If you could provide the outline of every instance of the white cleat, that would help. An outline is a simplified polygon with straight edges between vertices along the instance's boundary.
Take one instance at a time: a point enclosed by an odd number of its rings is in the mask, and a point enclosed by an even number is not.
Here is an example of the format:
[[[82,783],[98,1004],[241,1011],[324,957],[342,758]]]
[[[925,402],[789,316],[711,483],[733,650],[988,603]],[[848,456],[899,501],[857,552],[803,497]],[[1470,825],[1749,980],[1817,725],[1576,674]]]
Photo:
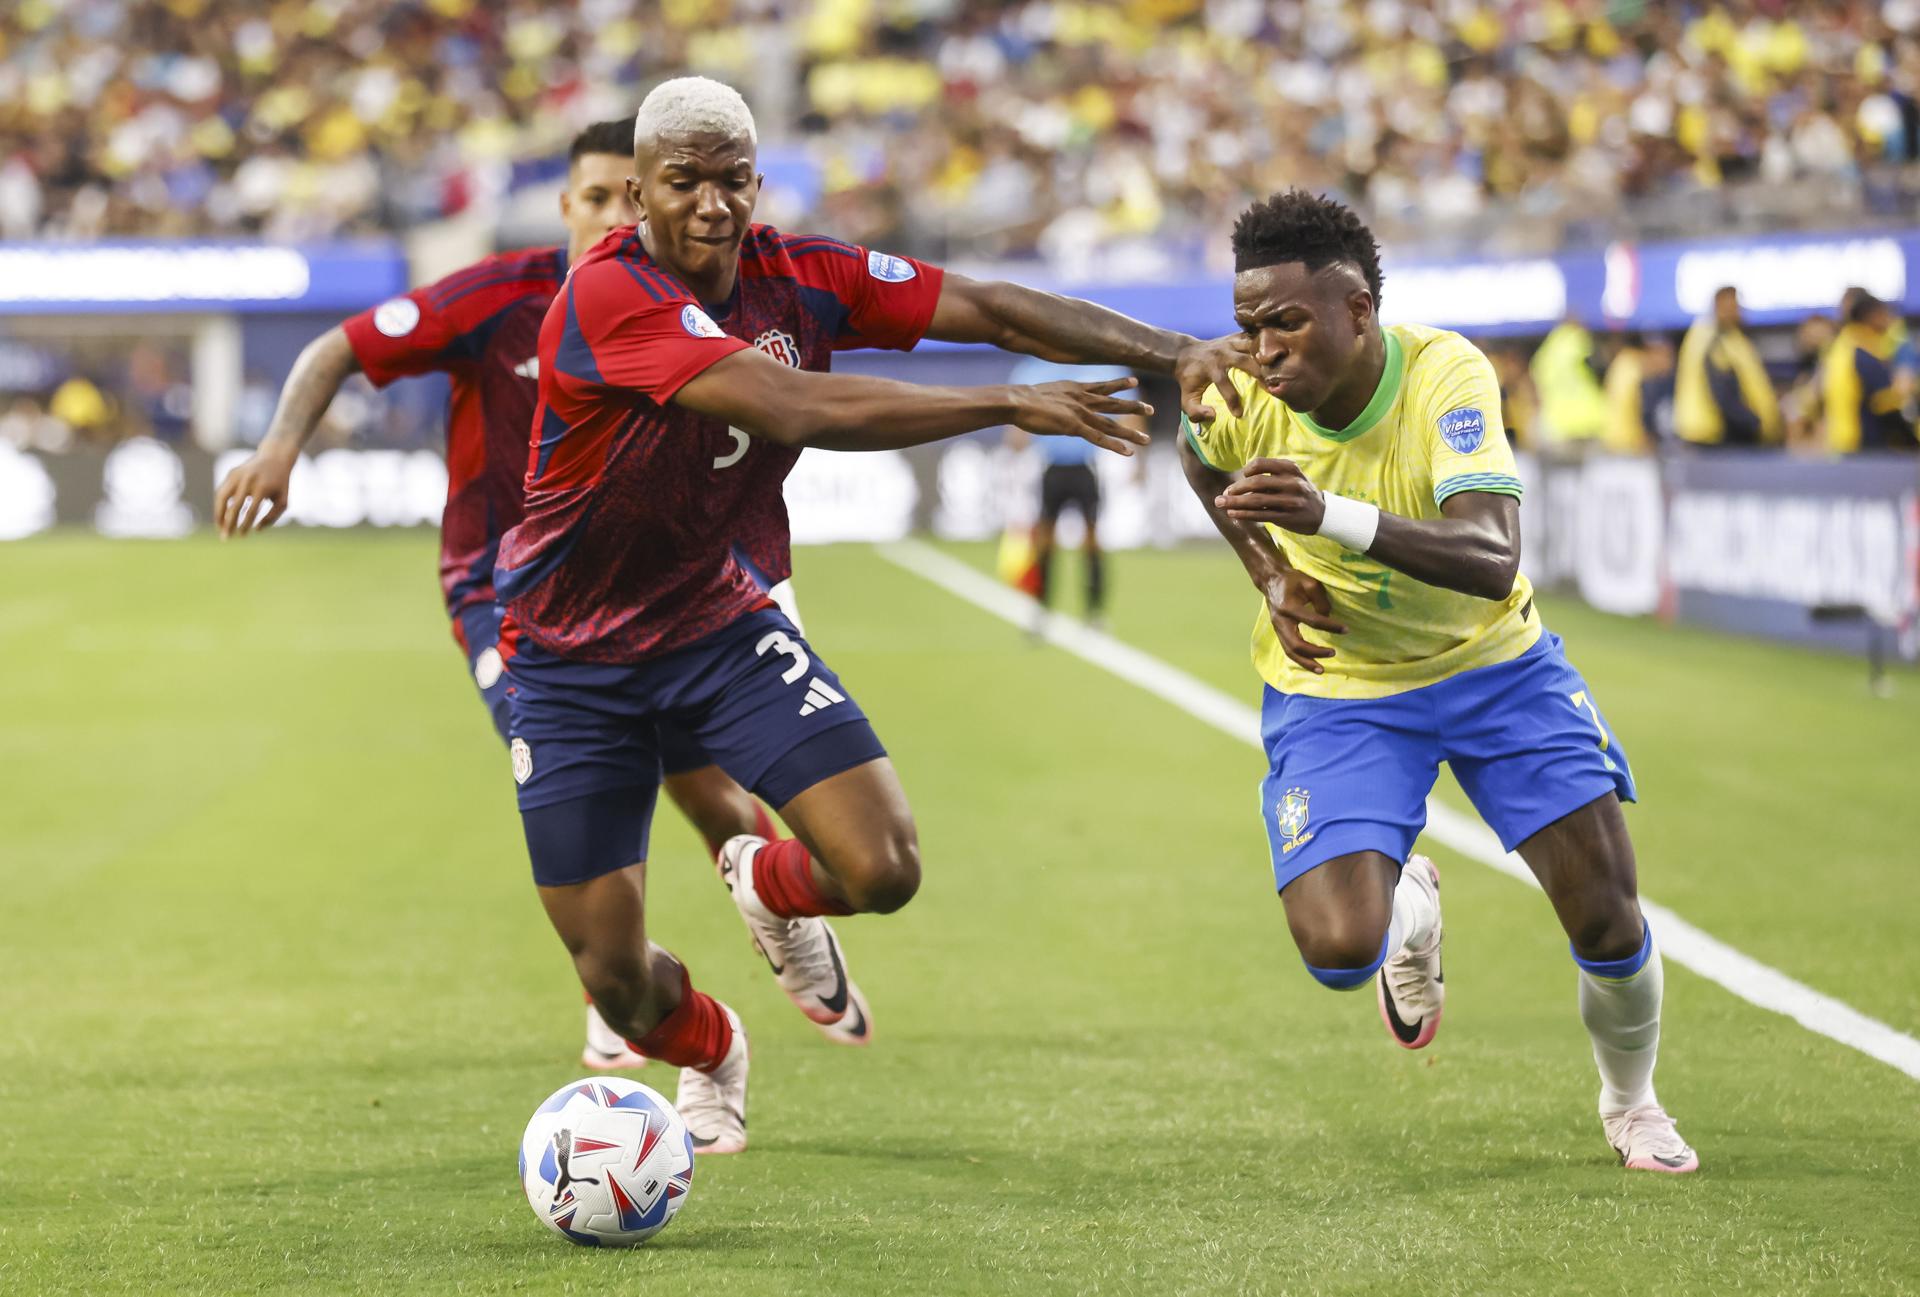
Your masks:
[[[746,1109],[749,1050],[747,1037],[737,1013],[722,1004],[733,1029],[733,1039],[725,1058],[710,1072],[689,1068],[681,1069],[675,1105],[687,1127],[695,1154],[728,1154],[742,1152],[747,1145]]]
[[[830,925],[821,917],[782,918],[769,912],[754,891],[752,876],[754,861],[768,842],[755,835],[738,835],[724,844],[717,859],[718,874],[730,891],[756,949],[767,962],[787,996],[830,1040],[847,1045],[866,1045],[872,1038],[872,1019],[864,997],[848,975],[837,939]]]
[[[586,1037],[581,1059],[584,1066],[597,1071],[631,1070],[645,1067],[649,1059],[633,1049],[625,1039],[608,1025],[595,1006],[589,1003],[586,1009]]]
[[[1655,1102],[1612,1115],[1602,1114],[1603,1125],[1608,1141],[1626,1168],[1673,1174],[1684,1174],[1699,1170],[1699,1156],[1678,1133],[1674,1120]]]
[[[1404,948],[1388,959],[1377,976],[1377,997],[1382,1019],[1397,1044],[1409,1050],[1423,1049],[1435,1036],[1442,1016],[1445,992],[1441,958],[1442,927],[1439,916],[1439,878],[1432,860],[1416,854],[1409,859],[1403,872],[1433,895],[1436,917],[1431,937],[1420,949]]]

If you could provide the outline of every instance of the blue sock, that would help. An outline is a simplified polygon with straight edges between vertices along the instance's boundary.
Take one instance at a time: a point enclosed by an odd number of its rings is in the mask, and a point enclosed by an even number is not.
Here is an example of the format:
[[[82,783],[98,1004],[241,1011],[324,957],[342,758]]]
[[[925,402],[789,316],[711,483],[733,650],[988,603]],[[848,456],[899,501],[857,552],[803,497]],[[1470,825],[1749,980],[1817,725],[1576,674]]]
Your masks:
[[[1643,940],[1636,953],[1623,959],[1608,961],[1589,960],[1581,957],[1570,945],[1570,952],[1575,963],[1584,971],[1594,977],[1609,981],[1622,981],[1636,976],[1649,960],[1653,949],[1650,926],[1643,921]]]
[[[1384,934],[1380,951],[1373,963],[1363,968],[1351,969],[1329,969],[1306,964],[1307,970],[1318,981],[1331,989],[1342,990],[1356,989],[1369,981],[1385,962],[1389,954],[1388,946],[1389,936]]]

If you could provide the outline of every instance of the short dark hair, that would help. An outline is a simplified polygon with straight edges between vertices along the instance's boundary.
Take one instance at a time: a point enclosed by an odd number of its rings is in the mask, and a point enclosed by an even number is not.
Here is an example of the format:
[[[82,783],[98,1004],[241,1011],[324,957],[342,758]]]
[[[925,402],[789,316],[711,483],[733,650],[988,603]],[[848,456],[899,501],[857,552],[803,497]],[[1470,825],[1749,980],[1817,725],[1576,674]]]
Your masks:
[[[594,123],[575,136],[568,150],[568,163],[570,168],[581,156],[589,154],[607,154],[631,158],[634,152],[634,119],[629,117]]]
[[[1850,323],[1864,323],[1880,311],[1888,309],[1888,304],[1865,289],[1859,289],[1846,309],[1846,320]]]
[[[1354,211],[1336,200],[1293,188],[1251,205],[1237,219],[1231,236],[1236,272],[1300,261],[1310,272],[1344,260],[1359,268],[1378,308],[1382,282],[1377,239]]]

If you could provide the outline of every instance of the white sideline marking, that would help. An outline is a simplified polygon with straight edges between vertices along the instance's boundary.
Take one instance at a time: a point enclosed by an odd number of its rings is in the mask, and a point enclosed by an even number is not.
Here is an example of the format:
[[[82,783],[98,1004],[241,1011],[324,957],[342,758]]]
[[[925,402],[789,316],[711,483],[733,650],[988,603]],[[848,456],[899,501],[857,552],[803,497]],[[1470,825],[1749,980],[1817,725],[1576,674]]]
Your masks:
[[[1789,1017],[1807,1029],[1848,1046],[1920,1080],[1920,1041],[1796,980],[1722,942],[1643,896],[1641,908],[1658,930],[1662,955],[1756,1006]],[[1260,749],[1258,711],[1163,661],[1105,634],[1058,616],[1048,618],[1041,637],[1052,644],[1155,695],[1230,736]],[[882,558],[1023,629],[1032,624],[1036,606],[1033,601],[955,558],[916,540],[876,548]],[[1518,855],[1501,851],[1496,835],[1481,822],[1430,798],[1427,834],[1450,849],[1530,885],[1538,884]]]

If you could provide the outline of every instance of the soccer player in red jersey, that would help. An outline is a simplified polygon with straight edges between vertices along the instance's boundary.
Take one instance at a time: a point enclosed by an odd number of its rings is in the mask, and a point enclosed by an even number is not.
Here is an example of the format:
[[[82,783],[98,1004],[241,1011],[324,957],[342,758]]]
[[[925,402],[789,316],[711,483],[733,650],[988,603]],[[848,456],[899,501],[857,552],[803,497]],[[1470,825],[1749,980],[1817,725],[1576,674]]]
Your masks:
[[[649,818],[659,779],[658,722],[679,724],[737,781],[776,808],[797,837],[780,843],[745,834],[724,844],[718,869],[787,994],[816,1022],[838,1021],[851,1007],[845,962],[824,916],[898,910],[917,890],[921,870],[913,821],[895,771],[858,704],[735,555],[736,528],[778,490],[802,447],[882,451],[1007,423],[1128,453],[1147,437],[1108,418],[1151,410],[1114,394],[1133,380],[986,388],[930,387],[829,372],[832,352],[852,347],[911,348],[923,337],[986,343],[1063,362],[1101,363],[1175,375],[1192,399],[1245,357],[1231,342],[1200,343],[1092,305],[1003,283],[975,282],[914,260],[754,224],[756,135],[749,108],[733,89],[701,77],[659,85],[637,113],[630,193],[643,224],[614,231],[579,260],[548,314],[540,335],[540,401],[526,474],[526,517],[502,540],[496,577],[511,715],[513,769],[533,870],[543,903],[596,1004],[646,1054],[682,1067],[677,1104],[701,1152],[731,1152],[745,1147],[746,1038],[733,1011],[694,988],[681,962],[646,938],[643,899]]]
[[[346,320],[305,347],[286,383],[272,426],[256,453],[226,476],[216,494],[214,516],[222,537],[245,535],[277,519],[287,506],[294,465],[341,385],[357,369],[381,387],[399,377],[441,371],[452,379],[446,429],[449,487],[442,521],[440,571],[447,611],[480,693],[504,742],[507,737],[507,704],[492,574],[501,535],[520,519],[528,444],[537,395],[538,329],[569,265],[609,231],[635,219],[625,188],[633,150],[630,118],[591,126],[573,140],[560,206],[569,244],[493,256]],[[741,832],[773,833],[764,809],[680,734],[662,736],[668,793],[715,850],[728,838]],[[784,508],[777,499],[741,534],[742,555],[773,582],[790,577]],[[583,1064],[602,1069],[635,1067],[644,1063],[589,1005]],[[822,1030],[843,1043],[864,1043],[831,1023]]]

